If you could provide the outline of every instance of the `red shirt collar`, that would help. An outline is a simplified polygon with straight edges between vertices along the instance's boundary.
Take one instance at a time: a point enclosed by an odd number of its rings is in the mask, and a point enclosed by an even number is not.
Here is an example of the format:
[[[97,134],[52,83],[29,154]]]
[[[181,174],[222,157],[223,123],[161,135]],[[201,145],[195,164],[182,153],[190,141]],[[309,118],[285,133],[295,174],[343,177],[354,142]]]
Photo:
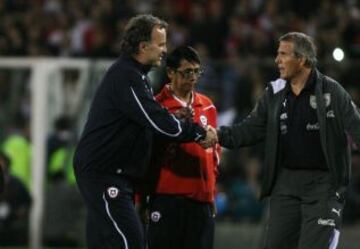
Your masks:
[[[166,84],[162,89],[160,93],[156,96],[156,99],[161,102],[167,102],[166,105],[169,108],[176,108],[186,107],[185,104],[185,102],[181,100],[172,93],[168,84]],[[192,91],[192,97],[191,106],[194,107],[201,106],[205,104],[203,102],[199,96],[195,91]]]

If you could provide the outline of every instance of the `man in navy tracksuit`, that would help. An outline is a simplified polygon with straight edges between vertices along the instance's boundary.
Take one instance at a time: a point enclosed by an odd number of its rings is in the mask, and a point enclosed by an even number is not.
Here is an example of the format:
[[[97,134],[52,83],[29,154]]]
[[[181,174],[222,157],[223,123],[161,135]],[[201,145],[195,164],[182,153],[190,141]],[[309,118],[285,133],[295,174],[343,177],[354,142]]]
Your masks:
[[[151,15],[140,15],[131,19],[125,28],[121,44],[122,56],[109,68],[96,92],[84,130],[77,147],[74,161],[77,183],[84,198],[88,210],[87,217],[87,244],[90,249],[112,248],[131,249],[144,249],[144,241],[141,224],[134,208],[133,199],[134,185],[141,180],[145,173],[151,151],[152,140],[154,132],[170,139],[181,142],[199,141],[204,139],[216,141],[215,134],[193,123],[179,121],[165,109],[160,106],[154,99],[151,87],[146,76],[151,66],[159,66],[166,51],[166,33],[167,23]]]

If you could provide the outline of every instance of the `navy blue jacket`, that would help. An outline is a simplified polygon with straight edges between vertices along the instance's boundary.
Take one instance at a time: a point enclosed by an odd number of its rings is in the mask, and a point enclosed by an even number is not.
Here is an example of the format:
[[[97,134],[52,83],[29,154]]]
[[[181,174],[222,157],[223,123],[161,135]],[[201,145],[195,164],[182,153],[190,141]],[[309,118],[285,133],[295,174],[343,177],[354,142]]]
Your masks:
[[[75,171],[78,177],[85,173],[91,173],[109,175],[122,175],[137,178],[143,177],[150,158],[152,142],[154,133],[164,136],[171,140],[182,142],[196,141],[203,138],[206,133],[204,129],[196,124],[188,122],[182,122],[157,103],[154,99],[153,94],[146,75],[150,68],[139,63],[135,60],[126,56],[122,56],[108,69],[99,86],[93,100],[86,124],[76,150],[74,161]]]

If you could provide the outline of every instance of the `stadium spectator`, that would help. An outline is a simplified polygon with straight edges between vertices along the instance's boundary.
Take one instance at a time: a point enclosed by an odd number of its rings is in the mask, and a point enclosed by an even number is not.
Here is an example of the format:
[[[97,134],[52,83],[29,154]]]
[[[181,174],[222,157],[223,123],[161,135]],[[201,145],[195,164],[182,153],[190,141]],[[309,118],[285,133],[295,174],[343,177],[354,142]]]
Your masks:
[[[0,155],[0,166],[4,174],[4,191],[0,195],[0,246],[13,246],[26,245],[28,240],[29,213],[31,202],[31,198],[27,189],[23,183],[21,182],[19,178],[10,174],[11,160],[7,155],[1,152]]]
[[[71,130],[71,119],[68,117],[63,115],[55,120],[55,128],[54,132],[48,138],[47,145],[47,149],[48,179],[57,178],[56,175],[63,175],[67,182],[71,185],[75,184],[75,178],[73,170],[72,160],[74,152],[73,137]]]
[[[10,158],[10,164],[11,162],[10,171],[11,175],[18,177],[29,190],[31,186],[31,167],[30,163],[31,157],[31,145],[29,141],[29,121],[20,114],[17,114],[9,129],[8,134],[4,141],[2,145],[2,149],[5,154]]]

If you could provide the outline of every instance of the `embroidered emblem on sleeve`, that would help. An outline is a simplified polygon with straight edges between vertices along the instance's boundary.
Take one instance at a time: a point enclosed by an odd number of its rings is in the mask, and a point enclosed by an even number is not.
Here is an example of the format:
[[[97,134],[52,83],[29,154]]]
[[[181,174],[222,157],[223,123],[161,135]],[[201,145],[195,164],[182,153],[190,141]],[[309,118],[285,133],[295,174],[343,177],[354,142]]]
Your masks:
[[[160,212],[156,211],[155,211],[151,213],[150,217],[153,222],[158,222],[160,220],[161,216]]]

